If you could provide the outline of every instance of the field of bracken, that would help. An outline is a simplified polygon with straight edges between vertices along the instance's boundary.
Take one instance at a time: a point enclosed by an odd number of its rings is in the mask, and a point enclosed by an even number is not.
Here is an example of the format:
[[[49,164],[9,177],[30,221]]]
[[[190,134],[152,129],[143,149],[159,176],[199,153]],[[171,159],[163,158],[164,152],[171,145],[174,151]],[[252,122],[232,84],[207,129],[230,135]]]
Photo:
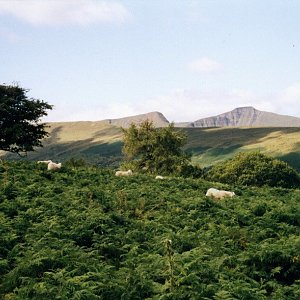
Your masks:
[[[48,172],[45,165],[38,165],[33,162],[10,162],[0,163],[0,299],[113,299],[248,299],[283,299],[300,300],[300,190],[264,187],[250,187],[213,183],[200,179],[168,178],[157,180],[150,176],[139,174],[129,177],[115,177],[113,170],[91,167],[62,167],[58,172]],[[206,190],[211,187],[235,191],[235,197],[218,201],[205,197]]]

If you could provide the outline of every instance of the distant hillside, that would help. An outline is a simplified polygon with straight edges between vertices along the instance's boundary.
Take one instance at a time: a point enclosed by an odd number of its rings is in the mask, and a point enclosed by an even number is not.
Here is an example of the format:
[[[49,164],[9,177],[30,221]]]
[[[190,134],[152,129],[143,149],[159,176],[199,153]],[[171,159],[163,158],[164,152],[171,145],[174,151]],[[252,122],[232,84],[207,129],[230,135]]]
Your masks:
[[[258,110],[252,107],[240,107],[233,110],[219,115],[201,119],[193,122],[189,122],[181,123],[177,124],[177,127],[250,127],[248,126],[255,127],[300,127],[300,118],[289,116],[272,113]]]
[[[267,128],[259,127],[245,127],[241,128],[235,127],[224,127],[222,128],[183,128],[177,130],[184,130],[188,137],[185,148],[192,156],[192,162],[204,167],[220,162],[232,157],[238,152],[258,150],[262,152],[285,161],[300,171],[300,127],[287,127],[283,128],[271,127]],[[122,132],[119,127],[111,125],[104,121],[97,122],[72,122],[50,123],[49,131],[50,136],[43,141],[44,148],[39,148],[34,152],[28,153],[27,159],[32,160],[50,159],[63,162],[71,158],[82,158],[93,164],[112,167],[116,168],[123,159],[122,151]],[[15,154],[6,153],[0,151],[0,156],[10,159],[21,159]]]
[[[300,127],[224,127],[220,128],[183,128],[188,137],[188,142],[186,146],[186,151],[190,152],[192,156],[192,161],[203,166],[208,166],[223,161],[232,157],[239,152],[252,151],[260,151],[268,155],[281,159],[300,171]]]
[[[300,171],[300,125],[299,118],[285,116],[259,111],[251,107],[236,109],[230,112],[215,117],[199,120],[189,125],[183,123],[179,130],[184,130],[188,137],[187,144],[185,148],[192,156],[192,162],[204,167],[211,165],[229,158],[242,151],[257,150],[285,161]],[[28,153],[27,159],[32,160],[50,159],[63,162],[72,158],[82,158],[93,164],[111,167],[118,167],[123,158],[122,151],[123,144],[121,127],[127,127],[133,122],[137,124],[147,119],[151,120],[157,128],[170,124],[160,112],[151,113],[118,119],[111,119],[100,121],[60,122],[49,123],[48,129],[50,136],[43,141],[44,148],[37,148],[35,152]],[[0,151],[0,156],[9,159],[21,159],[17,155]],[[285,125],[281,127],[275,126],[276,119]],[[264,127],[259,127],[260,124],[270,124]],[[294,120],[295,127],[290,126]]]
[[[100,164],[106,166],[114,166],[116,161],[119,163],[122,155],[121,151],[122,143],[122,133],[119,127],[110,125],[105,121],[82,121],[78,122],[54,122],[48,123],[48,128],[49,136],[43,140],[43,146],[45,147],[35,149],[36,151],[28,153],[27,159],[32,160],[52,159],[54,161],[65,161],[71,158],[82,158],[91,163],[96,164]],[[0,156],[10,159],[21,159],[18,155],[0,151]]]
[[[65,161],[71,158],[82,158],[91,163],[112,167],[118,166],[122,158],[122,132],[120,127],[128,128],[132,122],[138,124],[148,119],[153,122],[155,127],[163,127],[169,124],[166,118],[160,112],[153,112],[149,113],[117,119],[110,119],[99,121],[58,122],[52,122],[48,123],[48,127],[49,137],[45,138],[43,142],[43,148],[37,148],[36,151],[28,153],[27,159],[32,160],[51,159],[54,161]],[[21,159],[18,155],[0,151],[0,157],[4,157],[8,159]]]

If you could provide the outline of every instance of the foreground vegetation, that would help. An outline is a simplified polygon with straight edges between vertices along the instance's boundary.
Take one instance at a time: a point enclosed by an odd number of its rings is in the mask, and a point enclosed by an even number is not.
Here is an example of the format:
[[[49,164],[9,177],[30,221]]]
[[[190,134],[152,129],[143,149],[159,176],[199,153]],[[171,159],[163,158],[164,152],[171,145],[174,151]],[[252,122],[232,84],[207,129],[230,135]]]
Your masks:
[[[149,176],[140,175],[124,178],[116,178],[111,170],[83,167],[74,168],[64,167],[57,172],[48,172],[45,166],[27,162],[5,162],[0,165],[0,294],[3,299],[224,299],[300,299],[300,191],[296,189],[272,188],[260,188],[215,184],[199,179],[170,178],[158,181]],[[206,189],[212,187],[235,190],[237,197],[217,202],[205,197]]]

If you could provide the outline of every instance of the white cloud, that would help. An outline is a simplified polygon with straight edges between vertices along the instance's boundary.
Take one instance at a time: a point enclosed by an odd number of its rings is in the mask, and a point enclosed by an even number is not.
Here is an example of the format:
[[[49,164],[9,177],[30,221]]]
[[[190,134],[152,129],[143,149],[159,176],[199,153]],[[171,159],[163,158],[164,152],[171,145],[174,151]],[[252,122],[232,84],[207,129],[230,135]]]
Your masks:
[[[166,95],[159,96],[147,99],[137,102],[117,102],[94,105],[94,107],[89,107],[84,103],[73,105],[72,111],[66,115],[64,112],[68,110],[67,104],[66,107],[57,106],[53,111],[49,113],[49,121],[65,121],[88,120],[98,120],[118,118],[124,117],[156,111],[162,112],[169,121],[180,122],[191,122],[203,118],[213,116],[230,111],[237,107],[252,106],[259,110],[300,117],[300,83],[292,85],[276,95],[260,95],[250,91],[236,89],[231,91],[221,90],[195,90],[181,89],[175,90]]]
[[[35,25],[57,25],[72,24],[87,25],[95,23],[121,23],[130,18],[130,14],[126,7],[119,3],[114,1],[79,0],[21,0],[23,1],[15,0],[10,0],[8,1],[0,1],[0,14],[8,14]]]
[[[251,91],[235,89],[233,90],[197,90],[179,89],[174,91],[169,94],[148,99],[130,106],[131,115],[153,111],[161,111],[169,121],[182,122],[195,121],[199,119],[216,115],[233,110],[234,108],[246,106],[252,106],[259,110],[300,117],[300,84],[289,87],[280,94],[275,95],[267,94],[259,94]]]
[[[300,117],[300,83],[294,83],[281,92],[276,99],[276,102],[279,113]]]
[[[281,96],[282,100],[286,102],[286,103],[295,104],[299,104],[300,107],[300,83],[296,83],[286,88],[283,92]]]
[[[177,122],[186,121],[194,121],[201,118],[217,115],[231,110],[240,106],[250,106],[252,102],[249,98],[250,93],[244,93],[241,91],[210,91],[188,90],[176,90],[169,95],[158,97],[149,101],[146,105],[156,108],[163,113],[164,113],[168,120]]]
[[[288,87],[280,93],[276,94],[259,94],[251,91],[235,89],[233,90],[189,90],[185,89],[173,91],[168,95],[160,96],[143,102],[143,104],[136,105],[136,111],[141,111],[143,107],[145,112],[157,110],[163,113],[169,121],[181,122],[184,121],[194,121],[198,119],[217,115],[234,109],[238,107],[251,106],[259,110],[300,117],[300,83],[296,83]]]
[[[187,64],[187,69],[193,72],[200,73],[210,73],[218,71],[221,69],[221,64],[220,64],[216,61],[206,57],[205,57],[198,59],[191,62]]]
[[[112,119],[126,117],[138,114],[146,113],[148,111],[138,111],[136,107],[132,103],[118,102],[109,102],[98,104],[93,104],[87,105],[88,101],[83,102],[79,103],[74,103],[70,104],[65,101],[61,101],[54,105],[54,109],[47,114],[49,115],[43,119],[48,122],[57,121],[97,121],[107,119]],[[69,109],[72,104],[72,110]],[[68,114],[64,113],[68,110]]]

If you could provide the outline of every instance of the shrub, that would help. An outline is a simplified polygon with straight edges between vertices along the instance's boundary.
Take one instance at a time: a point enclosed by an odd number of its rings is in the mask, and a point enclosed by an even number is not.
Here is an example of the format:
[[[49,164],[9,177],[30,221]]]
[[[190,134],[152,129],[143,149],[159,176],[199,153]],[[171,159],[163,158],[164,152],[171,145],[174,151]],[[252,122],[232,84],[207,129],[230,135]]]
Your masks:
[[[188,164],[191,158],[181,149],[186,143],[186,135],[182,132],[174,128],[174,124],[170,124],[168,127],[156,128],[151,121],[147,120],[137,126],[133,124],[127,129],[123,129],[124,137],[124,144],[122,151],[125,155],[126,161],[133,163],[133,170],[137,169],[141,169],[150,174],[161,174],[163,175],[176,174],[182,166]]]
[[[273,187],[293,188],[300,186],[300,178],[298,173],[286,163],[258,152],[249,152],[247,153],[239,153],[233,158],[227,161],[214,166],[212,168],[206,175],[207,179],[224,183],[233,184],[237,184],[253,186],[260,186],[267,185]]]
[[[144,170],[140,168],[139,163],[136,161],[126,161],[122,163],[121,163],[118,169],[121,170],[132,170],[134,172],[138,172],[143,173]]]
[[[192,165],[183,165],[180,170],[180,174],[179,175],[186,178],[186,177],[197,178],[201,178],[203,175],[203,171],[201,167]]]
[[[77,159],[73,157],[71,158],[67,161],[65,162],[65,166],[73,168],[82,167],[86,167],[88,165],[86,161],[82,158],[79,158]]]

